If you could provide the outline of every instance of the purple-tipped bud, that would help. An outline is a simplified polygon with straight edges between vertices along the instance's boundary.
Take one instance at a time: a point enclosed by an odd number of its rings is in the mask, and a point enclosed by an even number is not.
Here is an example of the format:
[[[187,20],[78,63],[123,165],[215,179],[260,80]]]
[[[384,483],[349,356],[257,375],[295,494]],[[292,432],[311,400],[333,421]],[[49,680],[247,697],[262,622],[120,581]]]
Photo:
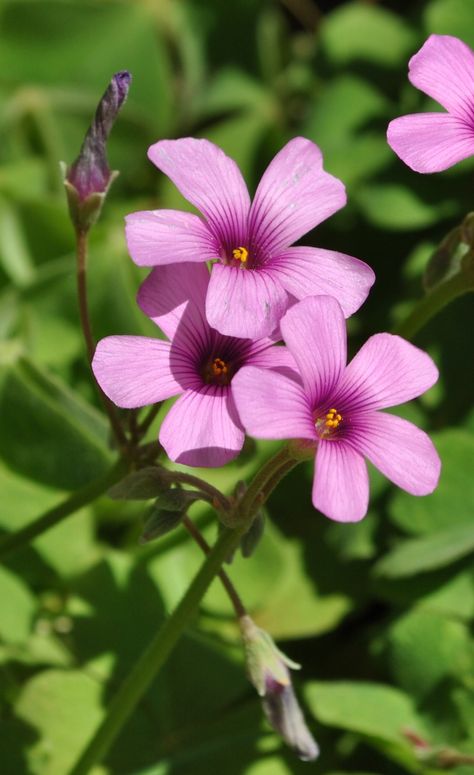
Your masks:
[[[291,660],[279,650],[268,633],[256,626],[250,616],[242,616],[239,621],[245,649],[247,670],[250,680],[262,698],[263,710],[270,725],[296,753],[303,761],[312,761],[318,757],[319,749],[307,726],[293,689],[289,669],[299,669],[301,666]]]
[[[106,146],[107,140],[118,113],[126,99],[131,81],[131,74],[125,70],[115,74],[99,103],[91,125],[86,135],[77,158],[67,170],[65,177],[65,183],[71,215],[76,226],[80,228],[89,228],[99,215],[103,200],[116,173],[111,172],[107,161]]]

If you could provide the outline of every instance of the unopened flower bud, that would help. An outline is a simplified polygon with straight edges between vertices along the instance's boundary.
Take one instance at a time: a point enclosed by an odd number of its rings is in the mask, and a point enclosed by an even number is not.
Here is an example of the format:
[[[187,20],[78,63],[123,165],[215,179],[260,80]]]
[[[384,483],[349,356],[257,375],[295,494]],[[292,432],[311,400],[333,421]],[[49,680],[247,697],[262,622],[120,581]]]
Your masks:
[[[87,230],[98,218],[106,194],[110,185],[117,173],[110,170],[107,159],[106,144],[109,135],[118,113],[127,96],[132,76],[126,70],[115,74],[99,103],[92,123],[86,135],[78,157],[66,171],[64,183],[66,190],[71,217],[76,228]]]
[[[190,505],[200,497],[189,491],[177,488],[168,490],[164,492],[156,499],[145,525],[140,539],[140,543],[146,543],[157,538],[162,536],[176,528],[180,523]]]
[[[291,660],[279,650],[268,633],[256,626],[250,616],[242,616],[239,621],[244,644],[248,674],[250,680],[262,698],[263,709],[267,719],[272,727],[297,754],[304,762],[316,759],[319,754],[319,749],[307,726],[293,689],[289,669],[299,669],[301,666]]]

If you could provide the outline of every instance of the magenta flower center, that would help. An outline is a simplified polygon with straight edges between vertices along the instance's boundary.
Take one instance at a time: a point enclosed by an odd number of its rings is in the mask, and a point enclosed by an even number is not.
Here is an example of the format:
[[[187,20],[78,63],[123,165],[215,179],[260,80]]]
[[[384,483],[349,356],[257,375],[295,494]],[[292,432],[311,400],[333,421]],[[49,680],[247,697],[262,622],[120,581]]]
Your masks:
[[[343,418],[336,408],[332,408],[322,416],[318,416],[315,421],[315,428],[320,438],[325,439],[329,439],[334,436],[335,433],[343,421]]]
[[[205,384],[212,384],[221,386],[225,386],[229,384],[231,380],[232,374],[231,364],[218,356],[207,362],[204,366],[202,374]]]

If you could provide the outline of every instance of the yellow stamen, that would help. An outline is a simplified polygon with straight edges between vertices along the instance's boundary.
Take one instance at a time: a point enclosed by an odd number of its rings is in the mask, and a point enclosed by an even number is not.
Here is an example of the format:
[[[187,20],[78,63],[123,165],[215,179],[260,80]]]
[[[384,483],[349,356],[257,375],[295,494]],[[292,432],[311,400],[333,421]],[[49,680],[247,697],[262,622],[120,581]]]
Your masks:
[[[324,424],[327,428],[336,429],[339,425],[342,420],[342,415],[338,413],[336,408],[332,408],[326,415],[326,420]]]
[[[233,249],[232,254],[234,259],[240,261],[244,264],[247,262],[248,258],[248,251],[244,246],[243,248],[242,246],[235,249]]]

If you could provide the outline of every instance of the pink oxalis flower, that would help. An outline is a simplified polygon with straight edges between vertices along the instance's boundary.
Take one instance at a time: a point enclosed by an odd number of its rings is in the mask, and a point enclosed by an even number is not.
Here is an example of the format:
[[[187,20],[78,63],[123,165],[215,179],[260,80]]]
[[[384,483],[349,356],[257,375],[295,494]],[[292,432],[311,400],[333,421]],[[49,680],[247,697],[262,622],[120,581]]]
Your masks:
[[[341,307],[333,297],[320,296],[307,298],[291,308],[281,321],[281,329],[285,342],[297,365],[300,379],[247,366],[240,370],[234,380],[234,394],[240,417],[248,433],[258,438],[277,439],[301,438],[314,444],[316,455],[312,498],[314,506],[327,516],[338,521],[357,521],[365,516],[368,505],[369,483],[365,457],[393,482],[414,495],[427,495],[437,486],[440,469],[439,457],[428,435],[403,418],[378,410],[402,403],[420,395],[437,381],[437,369],[429,356],[400,337],[384,333],[372,336],[347,366],[345,321]]]
[[[417,172],[430,173],[441,171],[474,154],[474,53],[464,42],[453,36],[432,34],[409,62],[409,79],[413,85],[441,104],[447,112],[432,112],[412,114],[397,118],[389,124],[387,136],[388,143],[398,156],[410,167]]]
[[[126,232],[130,255],[139,266],[150,266],[184,262],[214,262],[206,300],[206,315],[210,325],[225,335],[251,338],[267,336],[274,331],[293,298],[300,299],[312,294],[336,295],[346,316],[356,311],[365,300],[374,281],[374,273],[364,262],[339,252],[310,247],[291,247],[294,242],[345,205],[346,195],[343,183],[323,170],[321,151],[312,141],[298,137],[289,142],[275,157],[263,175],[252,203],[244,180],[236,163],[214,144],[206,140],[190,138],[160,141],[150,147],[148,154],[153,163],[172,180],[179,190],[202,214],[204,218],[185,212],[170,210],[135,212],[127,217]]]
[[[95,376],[104,393],[117,405],[124,408],[137,408],[180,395],[162,422],[159,438],[170,460],[192,466],[220,466],[235,457],[242,448],[245,434],[234,403],[233,380],[240,367],[247,363],[266,368],[284,367],[293,361],[285,347],[272,347],[274,341],[267,338],[254,340],[225,337],[210,327],[206,319],[204,305],[210,277],[206,264],[183,264],[175,266],[165,266],[152,271],[139,290],[138,305],[160,328],[171,341],[141,336],[118,335],[106,337],[98,343],[92,365]]]

